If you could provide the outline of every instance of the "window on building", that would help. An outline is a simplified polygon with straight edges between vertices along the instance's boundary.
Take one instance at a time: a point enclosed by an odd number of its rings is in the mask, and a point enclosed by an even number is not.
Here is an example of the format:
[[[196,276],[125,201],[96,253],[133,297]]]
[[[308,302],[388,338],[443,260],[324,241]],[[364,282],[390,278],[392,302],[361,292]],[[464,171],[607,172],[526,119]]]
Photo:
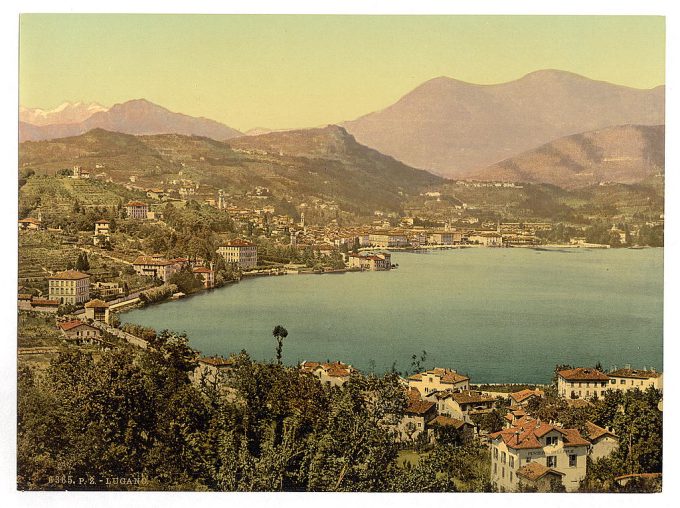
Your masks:
[[[513,475],[512,471],[510,472],[509,473],[509,479],[512,483],[513,479]]]
[[[501,463],[504,464],[506,463],[506,454],[507,453],[503,452],[501,454]]]
[[[498,448],[494,448],[494,459],[498,460]]]
[[[556,436],[550,436],[546,438],[546,445],[549,446],[556,445],[558,441],[558,437]]]
[[[611,384],[616,384],[616,380],[615,379],[611,379]]]
[[[501,473],[502,478],[506,477],[505,476],[505,468],[502,468]]]
[[[495,476],[497,473],[497,465],[495,462],[494,465],[493,470]]]
[[[590,394],[589,390],[586,390],[586,396],[589,396]]]
[[[569,467],[576,467],[577,463],[577,456],[574,454],[570,454],[569,457]]]
[[[547,467],[552,468],[558,467],[557,466],[557,457],[555,456],[548,456],[547,459]]]
[[[514,468],[514,456],[509,456],[509,466],[512,468]]]
[[[626,380],[625,379],[621,379],[620,382],[620,384],[624,385],[626,384]]]

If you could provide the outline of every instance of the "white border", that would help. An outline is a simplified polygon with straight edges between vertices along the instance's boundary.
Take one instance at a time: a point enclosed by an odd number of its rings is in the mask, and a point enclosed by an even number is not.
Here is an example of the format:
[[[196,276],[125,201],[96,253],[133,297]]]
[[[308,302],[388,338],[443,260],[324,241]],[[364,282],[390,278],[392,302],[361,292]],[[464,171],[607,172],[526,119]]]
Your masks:
[[[285,506],[297,506],[311,502],[334,504],[412,506],[416,503],[438,506],[456,504],[475,505],[520,503],[524,506],[613,505],[623,507],[649,503],[667,505],[678,490],[678,461],[669,459],[679,450],[671,430],[678,417],[678,386],[675,364],[678,348],[675,343],[677,335],[678,270],[674,262],[678,253],[677,199],[679,172],[677,143],[679,131],[676,127],[678,103],[675,95],[678,89],[678,20],[671,1],[657,0],[573,0],[569,1],[531,0],[459,0],[378,0],[312,1],[290,0],[283,2],[257,0],[236,3],[214,2],[203,0],[172,2],[119,0],[115,2],[25,0],[2,5],[0,19],[3,42],[2,118],[3,172],[1,233],[6,245],[3,258],[1,321],[3,325],[0,395],[0,417],[5,424],[0,443],[0,491],[4,506],[146,506],[179,506],[195,502],[206,506],[232,504],[264,505],[273,502]],[[16,405],[16,354],[14,289],[16,282],[16,190],[17,134],[16,115],[18,103],[18,14],[27,12],[210,13],[406,14],[518,14],[665,15],[667,39],[667,124],[666,195],[671,197],[666,204],[665,290],[664,397],[665,437],[664,494],[649,497],[642,495],[501,495],[458,494],[452,495],[401,494],[385,495],[354,494],[347,496],[327,494],[272,494],[119,493],[16,493],[15,439]]]

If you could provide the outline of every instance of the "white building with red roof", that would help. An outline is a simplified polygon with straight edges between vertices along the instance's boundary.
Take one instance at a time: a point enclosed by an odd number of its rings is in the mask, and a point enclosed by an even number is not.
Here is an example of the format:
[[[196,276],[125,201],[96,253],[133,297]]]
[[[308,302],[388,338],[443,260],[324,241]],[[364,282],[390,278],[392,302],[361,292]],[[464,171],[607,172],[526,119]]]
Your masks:
[[[199,267],[195,267],[192,271],[196,277],[200,277],[203,282],[204,287],[207,289],[214,288],[214,272],[212,269],[202,266]]]
[[[557,371],[557,375],[558,395],[563,398],[572,399],[588,399],[597,397],[601,398],[610,387],[610,377],[597,369],[591,368],[575,368]]]
[[[143,202],[137,201],[129,201],[125,206],[127,218],[136,219],[146,219],[149,209],[147,204]]]
[[[241,269],[251,269],[257,267],[257,246],[254,244],[245,240],[239,239],[235,239],[219,247],[217,253],[223,257],[226,263],[236,264]]]
[[[139,256],[134,260],[132,264],[135,271],[138,275],[153,277],[165,281],[173,274],[182,269],[182,263],[172,260],[168,260],[156,255],[157,256]]]
[[[625,368],[617,369],[609,372],[608,375],[610,379],[610,388],[622,391],[626,391],[639,388],[642,392],[651,387],[661,391],[663,390],[663,374],[653,369],[634,369],[627,367]]]
[[[576,491],[586,474],[586,462],[591,443],[579,434],[578,429],[567,429],[526,416],[522,418],[512,427],[490,434],[491,466],[491,480],[495,490],[503,492],[512,492],[520,490],[520,481],[526,484],[527,477],[531,476],[538,479],[548,474],[554,477],[559,476],[567,492]]]
[[[67,271],[58,272],[48,278],[48,299],[57,301],[61,304],[68,304],[75,305],[86,302],[90,299],[89,293],[90,285],[90,275],[74,270],[65,270]]]
[[[99,344],[101,341],[101,331],[97,328],[94,327],[79,320],[73,320],[71,321],[63,322],[58,325],[66,341],[78,345],[86,345]]]
[[[329,363],[324,363],[308,361],[303,361],[300,365],[301,370],[317,377],[322,384],[329,387],[334,386],[339,387],[346,383],[350,379],[351,375],[358,371],[350,365],[338,361]]]
[[[469,390],[469,384],[470,378],[453,370],[444,368],[435,368],[431,370],[409,376],[408,380],[408,387],[417,389],[423,397],[435,392],[450,390]]]

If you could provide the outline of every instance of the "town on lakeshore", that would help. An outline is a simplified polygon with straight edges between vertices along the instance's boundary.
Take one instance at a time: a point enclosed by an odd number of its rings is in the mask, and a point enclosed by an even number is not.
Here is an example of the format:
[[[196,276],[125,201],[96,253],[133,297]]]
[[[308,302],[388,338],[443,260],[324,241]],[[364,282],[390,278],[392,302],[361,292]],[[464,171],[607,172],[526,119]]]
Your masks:
[[[17,491],[119,490],[134,491],[291,492],[660,493],[663,469],[663,257],[665,217],[665,19],[656,16],[280,16],[22,14],[21,20],[17,244]],[[93,33],[103,34],[107,44],[93,44]]]

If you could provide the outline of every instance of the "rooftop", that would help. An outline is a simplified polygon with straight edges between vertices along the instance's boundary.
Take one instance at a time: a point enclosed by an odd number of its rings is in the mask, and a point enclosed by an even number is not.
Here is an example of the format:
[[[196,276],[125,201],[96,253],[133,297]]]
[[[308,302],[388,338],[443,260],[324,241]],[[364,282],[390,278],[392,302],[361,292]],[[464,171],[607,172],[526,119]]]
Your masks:
[[[50,280],[78,280],[91,277],[88,274],[73,270],[65,270],[67,271],[58,272],[48,278]]]
[[[410,380],[421,381],[424,376],[432,375],[440,378],[440,383],[454,384],[465,381],[469,381],[469,377],[459,374],[454,370],[443,368],[434,368],[434,369],[413,375],[408,378]]]
[[[83,306],[86,308],[108,308],[109,304],[99,299],[93,299],[88,302]]]
[[[661,373],[651,370],[639,370],[627,368],[622,368],[609,372],[609,377],[621,377],[639,379],[647,379],[660,377]]]
[[[58,326],[64,331],[67,331],[76,328],[80,326],[85,326],[89,328],[94,328],[79,320],[72,320],[65,322],[61,323],[60,322]]]
[[[511,393],[510,396],[516,403],[520,403],[526,400],[531,397],[535,396],[539,397],[543,397],[544,393],[543,391],[538,389],[534,390],[525,389],[517,392]]]
[[[565,474],[534,461],[532,461],[523,466],[518,469],[516,473],[518,477],[523,477],[529,480],[534,481],[538,480],[547,474],[554,474],[564,476]]]
[[[221,246],[226,247],[249,247],[254,246],[256,245],[252,243],[245,240],[240,239],[236,239],[228,242]]]
[[[434,402],[422,401],[411,400],[409,404],[405,410],[405,413],[419,415],[423,415],[427,413],[437,406]]]
[[[558,371],[558,375],[567,380],[572,381],[608,381],[610,377],[598,370],[593,368],[575,368],[571,369]]]
[[[558,432],[562,435],[565,446],[590,446],[589,442],[581,436],[577,429],[566,429],[545,423],[539,420],[526,416],[521,418],[514,426],[489,435],[491,439],[501,439],[509,448],[518,449],[532,449],[544,448],[539,439],[548,433],[554,431]]]

